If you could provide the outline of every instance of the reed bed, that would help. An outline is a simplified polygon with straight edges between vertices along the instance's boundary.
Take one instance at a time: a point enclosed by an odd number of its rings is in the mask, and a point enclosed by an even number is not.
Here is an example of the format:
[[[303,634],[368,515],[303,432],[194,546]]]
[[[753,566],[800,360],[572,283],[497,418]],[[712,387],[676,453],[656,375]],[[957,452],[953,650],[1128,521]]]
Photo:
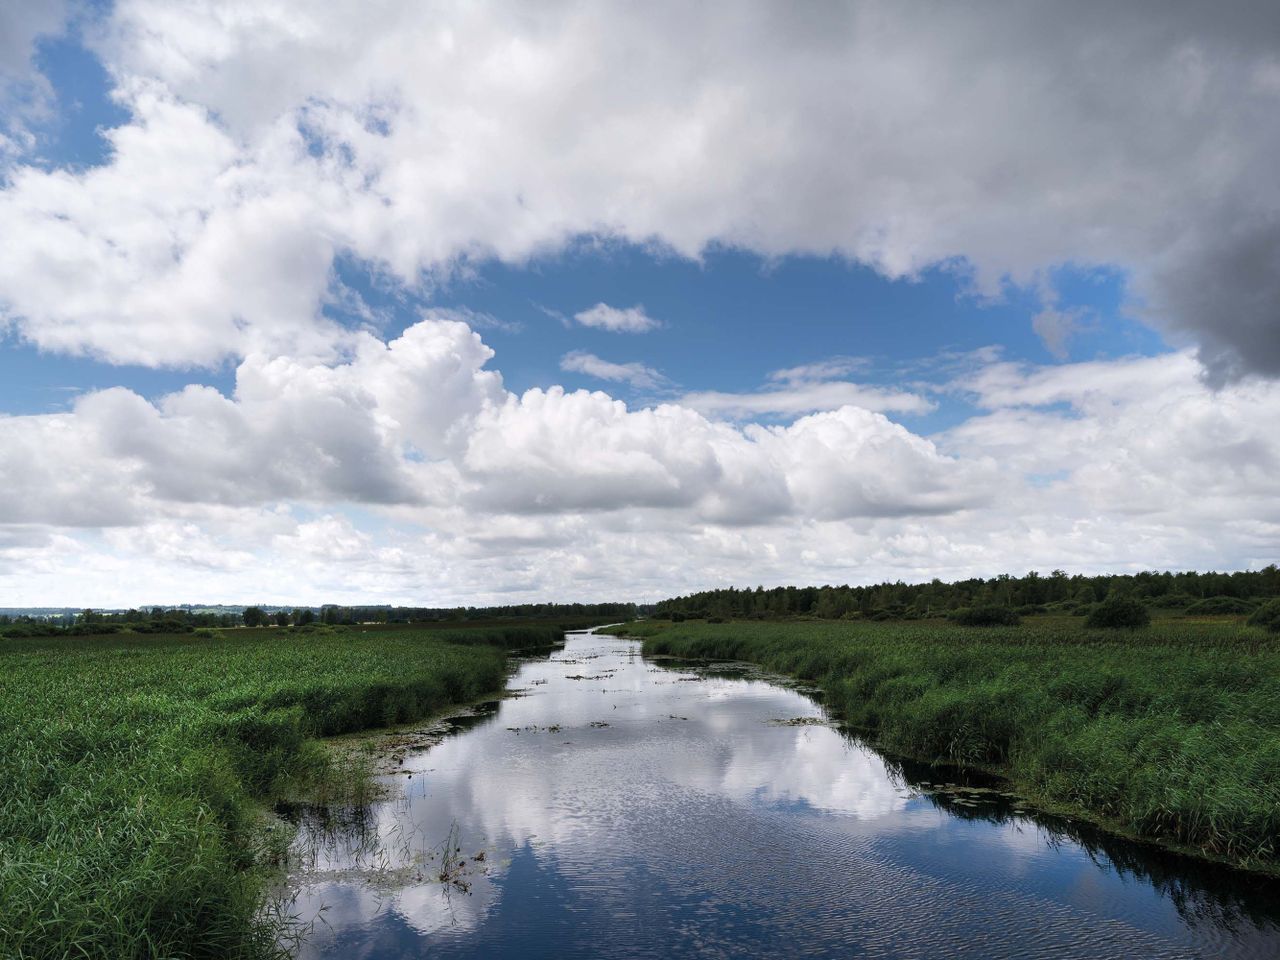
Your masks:
[[[1280,872],[1280,637],[1236,621],[1161,621],[1141,630],[1087,630],[1075,619],[1035,618],[1018,627],[970,629],[937,621],[902,623],[743,622],[721,624],[645,622],[616,628],[616,632],[645,638],[646,653],[756,662],[771,670],[818,682],[826,691],[828,705],[887,751],[915,758],[985,767],[998,771],[1045,805],[1074,811],[1126,833],[1167,842],[1243,866]]]
[[[263,826],[262,805],[285,785],[323,773],[329,757],[312,738],[415,719],[501,688],[509,648],[550,645],[561,637],[554,627],[505,627],[483,629],[346,631],[232,630],[209,636],[116,636],[0,640],[0,906],[0,956],[16,958],[261,958],[279,955],[287,919],[262,908],[273,834]]]

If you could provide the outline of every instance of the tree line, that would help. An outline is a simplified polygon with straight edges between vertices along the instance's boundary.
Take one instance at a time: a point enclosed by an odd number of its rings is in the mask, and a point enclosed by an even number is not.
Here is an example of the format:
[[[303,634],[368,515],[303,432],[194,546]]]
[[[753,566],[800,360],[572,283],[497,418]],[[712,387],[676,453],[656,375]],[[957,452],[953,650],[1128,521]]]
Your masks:
[[[1260,570],[1228,573],[1206,572],[1149,572],[1090,576],[1055,570],[1046,576],[1034,571],[1020,577],[1004,574],[988,579],[977,578],[951,582],[934,579],[926,583],[885,582],[868,586],[795,586],[715,589],[662,600],[645,611],[659,618],[716,618],[763,619],[811,616],[823,619],[866,618],[877,619],[943,617],[956,610],[981,606],[1011,607],[1022,612],[1081,612],[1111,597],[1131,597],[1153,608],[1184,609],[1211,598],[1232,598],[1247,602],[1280,596],[1280,571],[1274,563]]]
[[[512,620],[624,621],[636,618],[638,609],[635,603],[540,603],[476,607],[416,607],[381,605],[345,605],[327,604],[320,607],[275,607],[252,605],[237,611],[233,609],[216,612],[176,608],[158,607],[113,611],[86,609],[53,617],[0,614],[0,632],[7,636],[97,635],[127,631],[134,633],[180,633],[202,628],[289,626],[304,627],[313,624],[344,625],[364,623],[402,623],[454,622],[462,624],[479,621]]]

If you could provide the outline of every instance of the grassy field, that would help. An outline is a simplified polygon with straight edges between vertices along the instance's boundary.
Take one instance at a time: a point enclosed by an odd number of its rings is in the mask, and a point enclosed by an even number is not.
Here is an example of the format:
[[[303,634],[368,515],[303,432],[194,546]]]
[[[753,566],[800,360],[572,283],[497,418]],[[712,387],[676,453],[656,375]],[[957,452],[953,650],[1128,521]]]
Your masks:
[[[210,636],[133,636],[0,641],[0,956],[8,958],[258,958],[274,955],[278,922],[259,915],[266,869],[261,805],[288,784],[321,774],[329,756],[311,738],[413,719],[501,688],[505,676],[507,648],[549,645],[562,635],[555,627],[498,626],[470,629],[229,630]]]
[[[1121,831],[1178,844],[1241,865],[1280,873],[1280,637],[1235,621],[1161,621],[1138,631],[1087,631],[1078,620],[1037,618],[1019,627],[965,628],[938,622],[841,624],[827,622],[635,623],[611,631],[645,638],[645,653],[756,662],[765,668],[820,682],[830,707],[887,751],[910,757],[980,766],[999,771],[1044,805],[1075,811]]]

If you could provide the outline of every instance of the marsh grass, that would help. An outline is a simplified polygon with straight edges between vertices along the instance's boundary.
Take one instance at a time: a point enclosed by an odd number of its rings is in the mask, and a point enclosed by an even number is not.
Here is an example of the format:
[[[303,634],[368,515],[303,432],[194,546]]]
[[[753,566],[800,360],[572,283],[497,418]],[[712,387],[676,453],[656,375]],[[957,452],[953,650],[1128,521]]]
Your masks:
[[[508,649],[550,645],[561,635],[551,627],[497,627],[456,631],[382,630],[367,636],[354,630],[306,633],[227,631],[213,637],[128,635],[7,640],[0,644],[0,920],[0,956],[16,958],[272,957],[280,954],[288,917],[262,908],[265,878],[285,839],[262,818],[262,805],[286,787],[368,783],[359,770],[335,770],[313,738],[412,720],[502,687]]]
[[[1141,631],[1088,630],[1068,618],[1036,618],[1017,628],[959,628],[940,622],[866,624],[751,622],[726,624],[642,622],[614,631],[645,638],[645,653],[748,661],[822,684],[828,705],[854,727],[870,732],[884,749],[904,756],[986,767],[1009,777],[1022,791],[1050,806],[1080,812],[1122,831],[1183,846],[1236,864],[1277,872],[1280,857],[1280,637],[1236,622],[1161,621]]]

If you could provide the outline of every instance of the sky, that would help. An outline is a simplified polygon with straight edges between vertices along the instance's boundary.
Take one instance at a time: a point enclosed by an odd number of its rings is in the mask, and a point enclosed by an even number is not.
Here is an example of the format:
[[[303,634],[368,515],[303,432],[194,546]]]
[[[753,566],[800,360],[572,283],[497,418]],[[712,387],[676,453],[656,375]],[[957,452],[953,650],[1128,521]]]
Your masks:
[[[718,586],[947,580],[1004,573],[1260,568],[1280,558],[1280,6],[1260,3],[779,3],[200,2],[0,2],[0,606],[114,606],[184,602],[485,604],[549,600],[648,600]]]

